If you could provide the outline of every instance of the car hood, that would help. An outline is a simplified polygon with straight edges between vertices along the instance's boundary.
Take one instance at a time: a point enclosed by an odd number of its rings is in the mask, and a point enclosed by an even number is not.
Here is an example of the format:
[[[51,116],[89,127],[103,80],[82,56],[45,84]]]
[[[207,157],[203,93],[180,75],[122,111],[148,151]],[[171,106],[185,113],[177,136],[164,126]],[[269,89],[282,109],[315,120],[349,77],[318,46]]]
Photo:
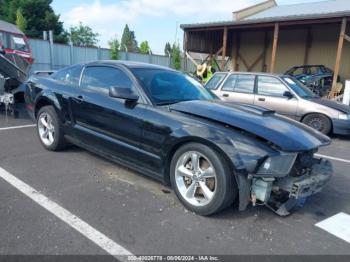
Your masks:
[[[278,146],[282,151],[304,151],[313,149],[330,144],[330,139],[326,136],[302,124],[284,117],[277,115],[273,111],[250,105],[225,102],[217,100],[209,101],[197,100],[177,103],[170,106],[171,110],[188,114],[225,124],[248,132],[271,142]]]
[[[326,106],[339,111],[346,114],[350,114],[350,106],[348,106],[344,104],[334,101],[319,98],[317,99],[312,99],[311,101],[316,103],[322,105]]]

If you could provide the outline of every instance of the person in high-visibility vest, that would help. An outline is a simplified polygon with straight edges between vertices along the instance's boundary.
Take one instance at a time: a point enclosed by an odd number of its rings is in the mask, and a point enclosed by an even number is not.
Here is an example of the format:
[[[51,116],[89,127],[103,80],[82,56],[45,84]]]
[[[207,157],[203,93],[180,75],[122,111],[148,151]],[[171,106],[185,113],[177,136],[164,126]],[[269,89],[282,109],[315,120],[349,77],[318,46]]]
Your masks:
[[[202,64],[197,66],[197,73],[196,71],[197,76],[201,81],[204,84],[208,82],[213,75],[214,72],[213,71],[211,64],[211,62],[210,61],[208,66],[207,63]]]

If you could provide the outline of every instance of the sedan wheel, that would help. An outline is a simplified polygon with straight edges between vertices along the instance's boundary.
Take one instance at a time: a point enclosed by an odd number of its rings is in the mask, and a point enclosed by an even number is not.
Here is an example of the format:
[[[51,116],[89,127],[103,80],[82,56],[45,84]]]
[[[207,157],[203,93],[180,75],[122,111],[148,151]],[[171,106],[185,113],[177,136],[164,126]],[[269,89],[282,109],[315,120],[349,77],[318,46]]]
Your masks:
[[[202,154],[196,151],[192,151],[184,153],[177,162],[175,174],[176,181],[176,185],[179,191],[185,200],[191,204],[195,206],[203,206],[208,204],[212,200],[215,195],[216,191],[216,174],[215,169],[209,160]]]
[[[226,161],[222,158],[220,154],[211,148],[205,145],[197,143],[189,143],[179,148],[175,153],[172,159],[170,169],[170,177],[171,183],[177,196],[184,206],[191,211],[201,215],[210,215],[216,213],[232,204],[237,194],[237,187],[234,176],[234,172],[229,169]]]
[[[325,116],[321,114],[310,114],[306,116],[305,116],[303,120],[301,121],[305,124],[322,133],[327,135],[331,132],[332,126],[332,124],[330,120]]]

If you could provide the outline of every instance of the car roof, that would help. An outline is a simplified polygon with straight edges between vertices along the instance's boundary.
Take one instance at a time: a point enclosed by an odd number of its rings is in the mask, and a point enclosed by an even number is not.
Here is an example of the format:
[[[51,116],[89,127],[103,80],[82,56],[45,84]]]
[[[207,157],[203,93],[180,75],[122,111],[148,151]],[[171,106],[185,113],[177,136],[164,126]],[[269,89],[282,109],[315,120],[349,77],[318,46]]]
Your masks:
[[[315,67],[326,67],[323,65],[303,65],[301,66],[295,66],[292,68],[300,68]]]
[[[114,66],[121,65],[131,69],[135,68],[152,69],[159,69],[171,71],[175,71],[172,69],[167,67],[151,64],[146,63],[129,61],[119,60],[101,60],[97,61],[91,62],[85,64],[86,66],[91,65],[101,65]]]
[[[226,72],[215,72],[218,73],[237,74],[252,75],[257,75],[270,76],[279,77],[286,76],[283,74],[268,73],[264,72],[248,72],[232,71],[228,71]]]

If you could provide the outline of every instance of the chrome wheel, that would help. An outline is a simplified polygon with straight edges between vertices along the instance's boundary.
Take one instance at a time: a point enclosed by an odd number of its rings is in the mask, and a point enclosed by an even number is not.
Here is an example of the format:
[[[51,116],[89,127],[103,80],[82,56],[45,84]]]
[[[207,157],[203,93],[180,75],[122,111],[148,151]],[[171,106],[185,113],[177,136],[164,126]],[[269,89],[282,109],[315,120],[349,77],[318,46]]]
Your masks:
[[[196,151],[191,151],[183,154],[178,160],[176,164],[175,177],[176,185],[178,190],[184,199],[189,203],[194,206],[204,206],[210,203],[214,197],[216,193],[217,184],[217,179],[215,170],[212,164],[207,157],[200,153]]]
[[[46,146],[50,146],[54,143],[55,137],[55,126],[54,126],[52,118],[48,113],[44,112],[41,114],[40,115],[38,121],[38,127],[39,135],[41,140]]]

